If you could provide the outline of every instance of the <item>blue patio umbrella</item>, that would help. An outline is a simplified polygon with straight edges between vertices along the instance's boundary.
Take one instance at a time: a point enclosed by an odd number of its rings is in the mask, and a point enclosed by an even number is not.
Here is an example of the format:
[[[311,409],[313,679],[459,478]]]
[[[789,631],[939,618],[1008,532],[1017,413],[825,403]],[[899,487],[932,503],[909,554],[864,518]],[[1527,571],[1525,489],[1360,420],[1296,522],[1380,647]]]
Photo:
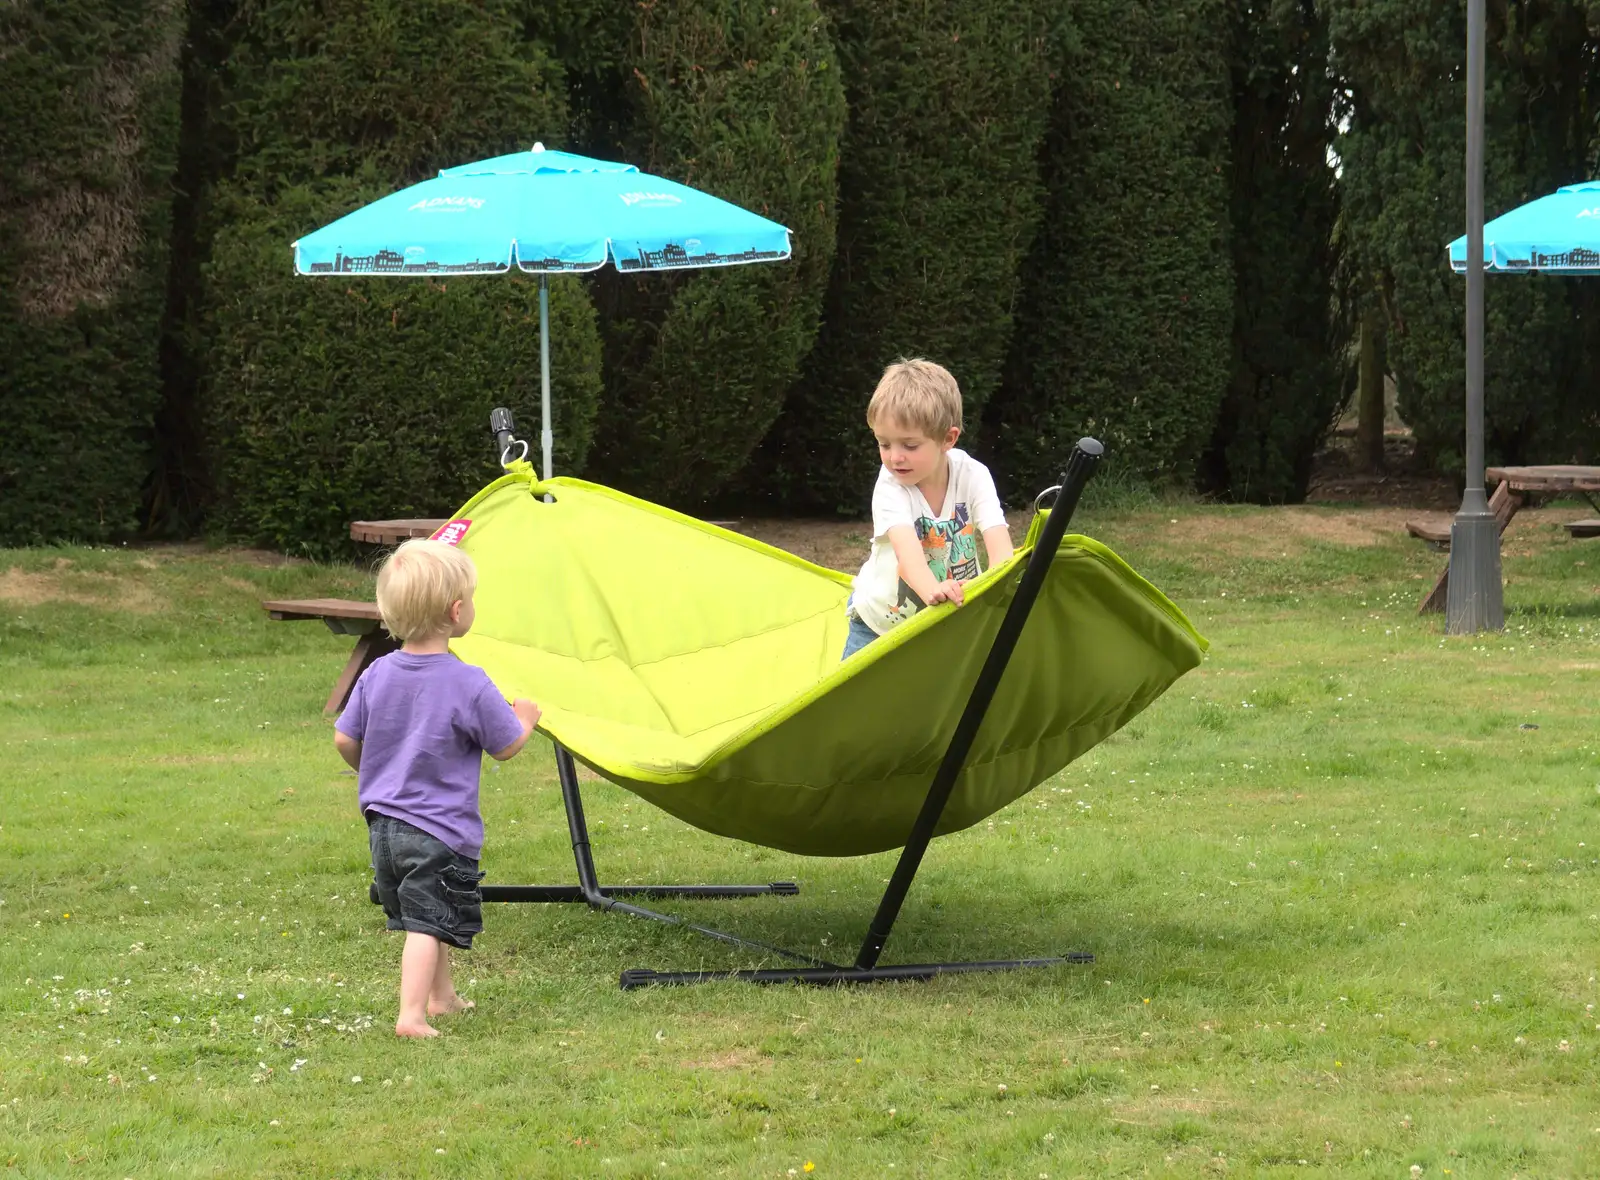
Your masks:
[[[442,170],[437,176],[380,199],[292,243],[297,274],[312,276],[424,276],[509,273],[514,270],[540,275],[541,383],[543,474],[552,475],[547,274],[593,271],[609,262],[623,272],[726,266],[787,259],[791,252],[788,228],[704,192],[641,172],[635,167],[547,149],[537,143],[532,149]]]
[[[1553,193],[1517,207],[1483,225],[1483,262],[1485,270],[1492,272],[1570,274],[1600,273],[1600,180],[1564,186]],[[1448,246],[1451,267],[1458,272],[1466,271],[1467,241],[1463,235]]]
[[[1462,506],[1452,526],[1446,630],[1454,634],[1503,627],[1498,524],[1488,507],[1484,486],[1483,273],[1600,274],[1600,180],[1562,186],[1556,192],[1519,206],[1486,223],[1482,220],[1483,80],[1485,17],[1483,0],[1468,0],[1468,72],[1467,198],[1469,235],[1481,235],[1481,257],[1469,268],[1468,235],[1449,244],[1447,256],[1454,271],[1466,274],[1466,455],[1467,481]]]

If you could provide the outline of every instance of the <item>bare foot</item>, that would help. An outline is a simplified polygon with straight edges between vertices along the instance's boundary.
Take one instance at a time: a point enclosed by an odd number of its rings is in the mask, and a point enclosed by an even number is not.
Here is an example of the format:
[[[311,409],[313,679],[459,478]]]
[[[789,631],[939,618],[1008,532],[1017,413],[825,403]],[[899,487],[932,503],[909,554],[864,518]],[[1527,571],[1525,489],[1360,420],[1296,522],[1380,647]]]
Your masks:
[[[423,1021],[415,1022],[397,1022],[395,1029],[396,1035],[402,1037],[424,1038],[435,1037],[441,1035],[439,1031]]]
[[[426,1009],[429,1015],[434,1016],[459,1012],[475,1008],[475,1003],[454,993],[449,997],[442,1000],[430,999]]]

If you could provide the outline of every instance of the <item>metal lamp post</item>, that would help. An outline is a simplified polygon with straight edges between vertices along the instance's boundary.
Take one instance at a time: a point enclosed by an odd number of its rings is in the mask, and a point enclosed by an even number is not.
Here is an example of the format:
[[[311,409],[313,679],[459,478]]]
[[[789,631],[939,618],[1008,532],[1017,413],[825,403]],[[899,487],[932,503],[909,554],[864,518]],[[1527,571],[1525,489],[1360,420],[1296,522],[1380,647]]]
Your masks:
[[[1467,0],[1466,281],[1466,484],[1462,504],[1452,523],[1445,630],[1451,635],[1503,629],[1504,621],[1498,522],[1489,508],[1485,491],[1484,414],[1484,298],[1483,223],[1485,0]]]

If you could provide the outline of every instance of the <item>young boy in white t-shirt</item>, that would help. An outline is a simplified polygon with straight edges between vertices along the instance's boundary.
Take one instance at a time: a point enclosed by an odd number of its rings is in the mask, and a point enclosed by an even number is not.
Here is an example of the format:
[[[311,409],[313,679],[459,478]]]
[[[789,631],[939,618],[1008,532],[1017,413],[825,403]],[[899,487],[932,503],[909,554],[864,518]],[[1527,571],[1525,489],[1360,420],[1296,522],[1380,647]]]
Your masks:
[[[985,466],[954,446],[962,429],[962,397],[954,377],[942,366],[920,358],[896,362],[886,369],[869,403],[866,420],[876,437],[882,463],[872,500],[873,532],[871,553],[853,582],[845,659],[925,606],[946,601],[962,604],[964,584],[980,574],[977,540],[981,536],[989,567],[1007,560],[1014,550],[992,477]]]

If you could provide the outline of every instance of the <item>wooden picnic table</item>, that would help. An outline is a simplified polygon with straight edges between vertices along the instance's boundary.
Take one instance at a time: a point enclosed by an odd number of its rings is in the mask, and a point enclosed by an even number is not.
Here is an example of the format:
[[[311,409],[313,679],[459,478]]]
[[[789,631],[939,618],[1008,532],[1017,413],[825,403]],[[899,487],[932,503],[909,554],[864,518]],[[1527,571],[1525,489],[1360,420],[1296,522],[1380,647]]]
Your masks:
[[[1579,494],[1600,514],[1600,505],[1594,496],[1600,492],[1600,467],[1583,465],[1535,465],[1491,468],[1486,469],[1486,481],[1502,481],[1503,485],[1524,497],[1571,494]],[[1564,527],[1573,538],[1600,537],[1600,519],[1589,518],[1565,523]]]
[[[1577,492],[1587,497],[1591,493],[1600,492],[1600,466],[1576,465],[1537,465],[1524,466],[1491,467],[1486,469],[1486,481],[1506,481],[1514,490],[1546,494]]]
[[[1513,491],[1529,496],[1575,494],[1581,495],[1599,513],[1600,505],[1595,499],[1595,493],[1600,493],[1600,467],[1583,465],[1543,465],[1496,467],[1486,469],[1486,481],[1501,481]]]
[[[412,518],[351,522],[350,535],[354,541],[384,545],[397,545],[406,540],[429,537],[446,523],[448,519]]]
[[[1502,535],[1517,512],[1529,498],[1544,496],[1577,494],[1582,496],[1600,513],[1594,494],[1600,493],[1600,466],[1562,464],[1492,467],[1485,470],[1485,485],[1495,488],[1488,503]],[[1411,534],[1441,547],[1449,547],[1450,520],[1439,521],[1407,521],[1406,528]],[[1449,570],[1447,564],[1433,588],[1419,606],[1419,613],[1441,612],[1446,609]],[[1600,519],[1569,522],[1566,528],[1573,537],[1600,536]]]
[[[383,629],[377,605],[374,601],[322,598],[318,599],[263,601],[261,605],[271,619],[281,621],[320,620],[334,633],[356,637],[355,645],[326,702],[325,713],[341,712],[359,676],[373,661],[401,646]],[[350,535],[354,541],[383,545],[396,545],[410,539],[430,536],[446,523],[445,519],[406,518],[402,519],[351,522]]]
[[[380,613],[375,602],[341,599],[322,598],[299,600],[268,600],[261,603],[271,619],[281,621],[322,620],[333,633],[356,636],[356,643],[327,700],[324,712],[332,714],[342,711],[359,676],[372,662],[400,646],[382,626]]]

